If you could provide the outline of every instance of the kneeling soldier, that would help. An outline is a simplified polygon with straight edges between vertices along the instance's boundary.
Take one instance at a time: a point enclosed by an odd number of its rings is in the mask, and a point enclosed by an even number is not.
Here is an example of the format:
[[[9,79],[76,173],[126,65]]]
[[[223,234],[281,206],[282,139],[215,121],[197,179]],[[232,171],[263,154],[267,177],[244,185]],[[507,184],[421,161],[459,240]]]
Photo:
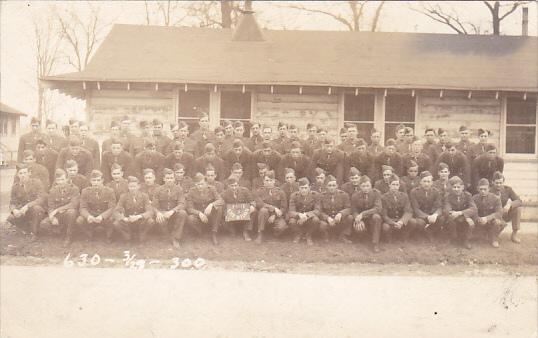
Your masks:
[[[423,171],[420,175],[420,186],[412,190],[409,197],[412,205],[415,217],[417,221],[417,229],[425,231],[430,241],[432,241],[435,231],[440,232],[445,219],[442,215],[442,197],[440,192],[432,187],[433,181],[432,174],[428,171]]]
[[[43,205],[45,201],[46,195],[43,185],[38,179],[31,178],[27,164],[18,164],[16,169],[18,180],[13,185],[11,191],[10,206],[9,204],[10,213],[7,222],[21,228],[23,231],[30,230],[31,241],[36,241],[38,233],[40,221],[44,218],[45,212]]]
[[[185,209],[185,198],[183,190],[180,186],[175,184],[175,174],[173,170],[166,168],[163,173],[164,184],[161,186],[157,186],[152,195],[153,197],[153,205],[155,213],[155,217],[156,223],[160,226],[163,233],[167,234],[171,234],[173,248],[179,248],[179,242],[181,239],[183,232],[184,226],[187,216]]]
[[[371,181],[366,175],[360,178],[360,191],[353,194],[351,201],[351,208],[354,219],[353,227],[357,232],[362,233],[368,230],[372,235],[372,248],[375,253],[379,252],[379,243],[382,221],[381,212],[382,214],[382,206],[381,195],[378,190],[372,188]]]
[[[48,195],[48,217],[44,218],[41,224],[42,227],[49,228],[55,233],[60,234],[65,234],[64,246],[68,246],[72,241],[76,223],[78,205],[80,196],[78,187],[68,181],[66,172],[61,169],[56,169],[55,174],[55,181]]]
[[[232,176],[227,180],[228,184],[222,195],[225,205],[225,219],[226,223],[225,227],[229,229],[232,233],[236,233],[234,227],[238,224],[243,226],[243,236],[245,241],[252,241],[249,233],[253,228],[253,218],[256,211],[254,198],[248,188],[239,185],[239,181],[236,176]]]
[[[522,201],[518,195],[514,191],[511,187],[504,184],[505,179],[502,173],[496,171],[493,176],[493,186],[490,191],[500,197],[503,209],[503,220],[507,222],[511,221],[512,225],[512,231],[511,240],[515,243],[520,243],[520,238],[516,235],[520,228],[521,213]]]
[[[351,243],[348,237],[351,233],[351,227],[353,219],[350,213],[350,198],[347,193],[338,189],[337,181],[335,177],[329,175],[326,180],[327,180],[326,188],[324,192],[320,194],[316,207],[320,221],[320,230],[326,243],[329,239],[329,230],[334,228],[337,233],[339,240],[345,243]]]
[[[489,191],[489,180],[483,178],[478,181],[478,194],[474,195],[473,199],[476,205],[478,212],[475,222],[477,226],[481,227],[487,231],[488,239],[493,247],[498,248],[499,246],[498,237],[506,225],[506,224],[502,219],[502,214],[503,214],[501,201],[499,197]]]
[[[202,233],[202,227],[205,223],[211,230],[213,245],[218,245],[217,233],[222,219],[222,211],[223,201],[215,187],[208,185],[204,177],[201,173],[197,173],[194,178],[194,187],[190,189],[187,195],[187,199],[188,225],[200,234]]]
[[[464,247],[471,250],[471,245],[469,241],[474,227],[474,222],[472,218],[476,217],[477,209],[472,196],[469,192],[464,191],[464,183],[462,179],[457,176],[454,176],[448,180],[451,187],[450,192],[445,196],[444,203],[445,212],[448,216],[448,226],[451,240],[455,242],[460,238],[463,242]]]
[[[139,179],[133,176],[129,176],[127,180],[128,184],[128,192],[122,194],[119,200],[116,210],[116,220],[114,223],[114,229],[120,233],[125,240],[129,241],[133,239],[133,233],[138,233],[140,242],[144,242],[147,234],[154,224],[152,217],[153,211],[149,197],[147,194],[140,191]]]
[[[274,233],[277,237],[287,229],[287,225],[284,219],[287,205],[286,197],[284,191],[277,187],[275,187],[275,176],[274,171],[270,170],[265,173],[264,180],[264,186],[260,188],[256,191],[256,202],[258,210],[258,234],[256,241],[259,245],[263,240],[263,232],[265,229],[267,223],[274,225]]]
[[[84,233],[90,240],[93,238],[96,227],[101,227],[105,229],[107,243],[110,243],[113,230],[113,222],[112,217],[117,200],[113,189],[103,185],[104,180],[102,172],[94,169],[90,175],[90,180],[91,186],[82,190],[80,201],[80,214],[76,222],[80,231]]]
[[[302,236],[306,236],[307,245],[313,245],[312,237],[312,233],[318,229],[320,220],[317,215],[316,205],[319,194],[310,190],[310,183],[307,178],[302,178],[298,180],[299,191],[292,193],[289,202],[289,224],[295,235],[293,242],[298,244]]]
[[[416,226],[416,220],[412,217],[413,213],[409,199],[407,194],[400,191],[400,179],[394,174],[389,181],[389,191],[382,195],[382,212],[383,218],[382,231],[388,242],[392,242],[392,233],[396,231],[402,234],[402,241],[406,242],[410,234]]]

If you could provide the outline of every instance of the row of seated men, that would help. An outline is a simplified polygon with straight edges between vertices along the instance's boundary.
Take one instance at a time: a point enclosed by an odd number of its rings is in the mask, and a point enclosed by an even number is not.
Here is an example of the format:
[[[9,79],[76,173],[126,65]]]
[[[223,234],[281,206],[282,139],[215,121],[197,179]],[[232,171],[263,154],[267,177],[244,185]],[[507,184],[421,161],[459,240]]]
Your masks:
[[[115,162],[111,169],[111,181],[105,184],[105,174],[95,169],[90,174],[90,186],[79,185],[86,178],[79,174],[77,161],[69,160],[66,167],[67,171],[56,169],[54,183],[48,193],[39,179],[31,178],[29,166],[24,163],[18,165],[16,178],[11,193],[9,223],[22,227],[29,231],[33,241],[45,229],[65,236],[65,244],[69,245],[78,231],[92,238],[96,228],[103,228],[109,241],[115,231],[126,240],[137,238],[145,242],[148,232],[155,228],[170,239],[174,247],[178,247],[185,225],[200,234],[206,229],[210,230],[214,245],[218,244],[217,234],[222,225],[233,233],[236,225],[242,227],[244,239],[250,241],[251,232],[256,229],[256,241],[261,244],[266,228],[272,228],[277,238],[289,229],[294,233],[294,243],[305,238],[309,246],[313,244],[312,234],[318,231],[326,242],[331,233],[343,242],[349,242],[353,233],[370,233],[373,251],[378,253],[381,234],[390,242],[393,234],[398,232],[404,242],[413,233],[425,233],[430,240],[437,234],[446,232],[454,242],[462,243],[464,247],[471,249],[470,239],[474,229],[484,232],[493,247],[499,247],[498,236],[508,221],[512,222],[512,241],[519,244],[517,233],[519,229],[521,200],[510,187],[505,185],[502,173],[494,172],[491,182],[482,177],[477,184],[478,193],[473,196],[465,190],[465,182],[457,176],[450,177],[448,165],[441,163],[437,181],[429,171],[409,170],[408,175],[400,178],[390,166],[383,166],[381,178],[373,184],[370,178],[352,166],[347,182],[340,185],[337,178],[316,167],[314,183],[304,176],[299,179],[293,169],[286,169],[284,184],[278,187],[275,172],[262,163],[258,166],[261,186],[252,191],[244,177],[241,163],[234,163],[231,175],[224,181],[217,181],[217,170],[209,164],[203,173],[196,173],[191,185],[186,185],[185,167],[177,163],[174,170],[165,168],[162,173],[162,185],[158,183],[156,172],[150,168],[143,169],[143,183],[135,176],[124,177],[123,167]]]

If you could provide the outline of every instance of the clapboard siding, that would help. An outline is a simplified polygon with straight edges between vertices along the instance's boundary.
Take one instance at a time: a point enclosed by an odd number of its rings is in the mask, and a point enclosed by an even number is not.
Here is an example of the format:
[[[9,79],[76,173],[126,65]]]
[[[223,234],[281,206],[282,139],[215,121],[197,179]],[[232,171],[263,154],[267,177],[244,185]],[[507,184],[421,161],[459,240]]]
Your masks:
[[[337,125],[338,119],[337,115],[338,109],[338,95],[306,95],[284,94],[267,94],[257,93],[256,96],[256,110],[252,112],[252,119],[275,128],[280,120],[288,123],[295,124],[300,130],[304,131],[307,123],[312,122],[327,128],[331,134],[336,134]]]

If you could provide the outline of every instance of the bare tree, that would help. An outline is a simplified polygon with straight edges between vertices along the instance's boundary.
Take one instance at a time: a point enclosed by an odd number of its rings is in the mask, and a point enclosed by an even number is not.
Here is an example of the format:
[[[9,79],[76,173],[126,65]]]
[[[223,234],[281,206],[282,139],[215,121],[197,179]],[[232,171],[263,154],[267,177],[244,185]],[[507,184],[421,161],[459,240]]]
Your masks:
[[[154,24],[164,26],[175,26],[179,25],[184,21],[187,16],[185,8],[185,4],[177,1],[173,1],[169,0],[165,1],[150,1],[144,0],[145,12],[145,19],[146,25]]]
[[[380,18],[385,1],[372,2],[368,1],[362,1],[350,0],[343,2],[315,2],[312,4],[307,6],[297,3],[292,3],[286,6],[288,8],[319,14],[330,17],[343,25],[350,31],[358,31],[365,30],[376,31],[378,27]],[[366,15],[367,7],[374,4],[376,5],[371,23],[368,25],[364,23]],[[345,5],[346,6],[340,6],[340,4]]]

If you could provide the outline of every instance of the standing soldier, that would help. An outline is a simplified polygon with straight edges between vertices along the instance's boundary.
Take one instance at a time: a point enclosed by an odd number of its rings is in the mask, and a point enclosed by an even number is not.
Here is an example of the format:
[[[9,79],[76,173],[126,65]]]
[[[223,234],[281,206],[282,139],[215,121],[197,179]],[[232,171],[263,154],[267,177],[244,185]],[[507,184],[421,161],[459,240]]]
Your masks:
[[[364,140],[358,138],[358,130],[356,125],[351,123],[348,123],[344,126],[347,133],[347,137],[344,142],[341,143],[338,148],[348,155],[352,153],[356,150],[358,143],[359,139],[360,140],[364,142]]]
[[[435,189],[436,189],[440,192],[442,196],[445,196],[450,190],[450,185],[449,181],[450,175],[450,171],[449,166],[445,163],[442,162],[438,164],[438,179],[434,181],[433,185]]]
[[[128,184],[127,180],[123,177],[124,173],[120,164],[114,163],[111,167],[111,174],[112,180],[105,185],[113,190],[115,194],[116,200],[120,199],[121,195],[128,192]]]
[[[264,178],[264,186],[258,189],[255,196],[258,213],[258,234],[256,239],[256,243],[261,244],[263,240],[263,233],[267,223],[274,225],[274,233],[275,237],[280,236],[288,227],[284,218],[288,204],[286,198],[285,193],[279,188],[275,186],[275,176],[274,171],[266,171]]]
[[[211,165],[216,170],[217,176],[217,180],[222,180],[229,176],[225,174],[225,165],[223,160],[216,155],[215,148],[212,143],[207,143],[204,148],[204,155],[196,159],[195,163],[195,167],[198,172],[204,172],[208,165]]]
[[[55,174],[55,182],[50,191],[48,197],[48,216],[43,219],[41,223],[41,227],[46,228],[51,228],[53,233],[60,234],[64,234],[64,247],[66,247],[72,242],[75,229],[80,194],[79,189],[68,181],[66,173],[63,169],[56,169]]]
[[[470,238],[475,224],[473,220],[476,216],[477,208],[471,194],[468,192],[464,191],[464,182],[458,176],[454,176],[450,179],[451,191],[445,196],[444,203],[445,214],[448,216],[448,228],[450,233],[450,237],[453,242],[456,242],[461,239],[465,248],[471,249]]]
[[[298,183],[299,187],[299,191],[294,192],[289,199],[289,224],[294,234],[293,242],[298,243],[303,236],[306,236],[307,245],[313,245],[312,235],[319,227],[320,221],[316,207],[318,197],[318,193],[310,191],[310,183],[307,178],[301,178]]]
[[[188,137],[189,133],[189,127],[185,122],[181,121],[176,125],[171,125],[171,129],[173,136],[172,140],[167,147],[164,155],[167,155],[171,153],[176,143],[181,143],[184,147],[184,151],[193,155],[193,156],[197,156],[196,151],[197,146],[196,141]]]
[[[21,228],[24,232],[29,230],[30,234],[30,241],[34,242],[37,238],[39,230],[39,225],[45,214],[44,205],[46,194],[41,182],[38,180],[30,177],[29,169],[26,164],[18,164],[16,170],[18,179],[13,184],[11,191],[11,195],[9,207],[10,213],[6,222]]]
[[[356,149],[349,155],[349,159],[348,164],[350,167],[354,167],[359,170],[361,174],[369,176],[373,176],[374,170],[374,158],[371,153],[368,152],[366,148],[366,144],[363,139],[359,139],[356,143]]]
[[[371,131],[370,141],[371,141],[370,145],[368,145],[367,150],[370,155],[374,158],[375,158],[380,154],[382,153],[384,149],[382,145],[381,144],[381,132],[374,128],[372,128]]]
[[[98,169],[100,166],[101,157],[99,143],[88,135],[89,131],[89,127],[86,123],[78,122],[80,127],[79,128],[80,132],[81,146],[87,150],[91,153],[94,165]]]
[[[165,166],[165,158],[163,154],[159,153],[156,149],[156,145],[153,139],[145,139],[144,150],[138,153],[134,159],[134,164],[135,170],[140,178],[145,168],[146,169],[152,169],[156,175],[156,179],[158,184],[162,184],[162,172]]]
[[[394,170],[397,176],[403,176],[402,158],[400,154],[396,152],[396,141],[393,139],[389,139],[386,143],[383,153],[379,154],[375,160],[374,167],[374,173],[372,179],[375,180],[380,178],[382,173],[382,165],[391,166]]]
[[[219,245],[217,234],[222,218],[222,212],[223,200],[214,187],[208,185],[203,175],[199,173],[194,176],[194,187],[187,193],[187,201],[188,225],[194,229],[200,234],[202,233],[202,228],[204,224],[210,228],[213,245]]]
[[[244,146],[243,141],[239,139],[235,139],[232,145],[232,149],[225,154],[222,158],[224,162],[224,175],[220,178],[228,177],[228,175],[231,171],[234,163],[240,163],[244,171],[244,174],[247,179],[252,179],[252,154],[248,148]]]
[[[184,193],[180,186],[175,184],[175,175],[173,171],[167,168],[163,172],[164,185],[158,186],[154,192],[152,201],[155,214],[155,219],[157,224],[164,233],[170,233],[173,247],[175,248],[179,248],[183,232],[184,227],[187,217]]]
[[[153,119],[152,124],[152,134],[154,141],[155,139],[156,147],[158,152],[164,155],[167,147],[170,143],[171,142],[171,138],[164,134],[163,129],[163,122],[157,119]]]
[[[475,160],[474,159],[483,154],[487,152],[486,147],[487,149],[489,137],[491,136],[491,132],[489,130],[479,129],[478,128],[479,143],[471,145],[470,156],[469,154],[469,159],[471,163]]]
[[[234,178],[236,179],[240,187],[244,187],[250,190],[252,186],[251,181],[245,178],[243,174],[243,168],[241,164],[239,163],[234,163],[231,169],[231,173],[229,177],[225,182],[225,186],[229,184],[229,179],[233,177]]]
[[[440,232],[445,219],[442,215],[442,197],[440,192],[432,187],[433,176],[429,171],[425,171],[420,174],[420,186],[412,190],[410,195],[410,199],[417,225],[417,230],[425,231],[430,241],[433,241],[434,232]]]
[[[504,184],[505,178],[501,172],[495,172],[493,176],[493,185],[490,190],[493,193],[498,196],[501,200],[503,215],[502,217],[505,222],[511,222],[512,226],[512,231],[511,240],[515,243],[520,243],[520,238],[516,235],[520,228],[522,201],[520,198],[511,187]]]
[[[343,181],[344,177],[344,160],[345,154],[340,150],[336,149],[334,144],[334,140],[326,140],[323,142],[322,149],[315,150],[312,160],[312,164],[313,168],[322,168],[326,173],[334,176],[337,180],[340,185]]]
[[[401,178],[400,179],[400,186],[401,186],[405,187],[406,193],[409,195],[412,189],[417,188],[420,184],[420,177],[418,176],[419,172],[419,165],[415,162],[412,160],[408,161],[407,175]]]
[[[120,138],[122,141],[123,147],[126,151],[129,150],[134,137],[131,130],[131,126],[132,120],[126,115],[121,118],[120,123]]]
[[[360,178],[360,192],[354,193],[351,199],[351,209],[354,220],[353,227],[354,230],[359,233],[370,232],[372,237],[372,248],[375,253],[379,252],[379,243],[382,221],[381,212],[382,214],[382,204],[380,192],[372,188],[371,181],[366,175]]]
[[[447,130],[443,129],[444,128],[439,128],[437,132],[438,136],[438,143],[434,146],[436,162],[437,164],[439,161],[439,156],[447,151],[448,151],[448,149],[447,145],[450,141],[449,136]]]
[[[295,172],[292,168],[286,168],[285,171],[284,183],[280,187],[284,192],[288,201],[293,193],[297,191],[299,191],[299,186],[297,182],[297,178]]]
[[[17,161],[20,163],[23,159],[23,152],[26,150],[35,150],[36,144],[39,139],[43,139],[46,137],[40,129],[41,125],[40,120],[34,117],[31,120],[31,131],[27,133],[22,135],[19,139],[18,151],[17,153],[18,157]]]
[[[133,136],[131,140],[130,147],[129,149],[126,149],[131,155],[134,158],[140,153],[146,149],[146,145],[147,141],[152,139],[152,126],[147,120],[143,120],[139,122],[140,136]]]
[[[46,126],[47,132],[43,136],[42,140],[48,145],[49,149],[59,152],[67,146],[67,139],[58,132],[57,123],[51,120],[46,120]],[[54,175],[54,170],[51,174]]]
[[[489,181],[493,181],[493,174],[498,171],[498,172],[502,173],[504,168],[504,161],[501,157],[497,155],[497,150],[494,144],[488,144],[486,147],[486,153],[479,156],[473,161],[472,166],[472,188],[477,187],[477,183],[481,178],[485,178]]]
[[[310,176],[311,165],[311,161],[306,155],[302,154],[301,145],[298,141],[291,142],[289,153],[284,155],[281,160],[278,172],[279,174],[278,176],[282,179],[285,174],[285,168],[289,168],[293,169],[297,178],[301,178]]]
[[[341,190],[342,190],[348,194],[351,200],[351,196],[356,192],[360,190],[360,186],[359,184],[361,175],[360,171],[356,168],[355,167],[351,167],[349,171],[349,181],[345,183],[341,186]]]
[[[38,140],[36,143],[35,158],[37,163],[42,165],[46,168],[49,175],[49,182],[52,182],[54,179],[54,173],[57,160],[58,154],[55,150],[53,150],[48,147],[46,142],[42,140]]]
[[[106,151],[110,151],[112,142],[113,140],[118,139],[121,141],[123,146],[128,145],[128,139],[125,137],[121,137],[120,125],[117,121],[112,121],[110,127],[110,137],[104,141],[103,140],[102,149],[102,153],[103,155]]]
[[[151,230],[154,225],[154,222],[152,218],[153,211],[149,197],[146,193],[141,192],[138,178],[130,175],[127,180],[128,186],[128,192],[122,194],[118,202],[116,210],[116,220],[114,223],[114,229],[119,232],[126,241],[132,241],[134,233],[138,233],[140,243],[141,242],[145,242],[147,233]]]
[[[416,137],[411,144],[410,151],[402,157],[403,167],[404,172],[406,172],[411,162],[412,161],[417,163],[419,167],[419,172],[428,170],[428,171],[432,170],[432,166],[433,164],[429,156],[423,152],[423,148],[422,141]]]
[[[73,184],[79,188],[79,191],[81,191],[85,188],[91,185],[90,184],[90,183],[86,176],[82,175],[78,173],[78,165],[76,161],[72,160],[68,160],[66,163],[65,168],[69,182]]]
[[[408,145],[406,141],[405,134],[405,128],[406,128],[404,124],[398,124],[400,125],[396,126],[395,133],[395,145],[394,143],[395,148],[398,153],[403,155]]]
[[[270,142],[264,140],[261,145],[261,148],[255,151],[253,155],[253,161],[256,163],[265,163],[268,169],[277,172],[279,168],[281,160],[281,154],[273,148]]]
[[[251,152],[254,152],[257,148],[257,147],[263,140],[262,136],[261,135],[261,124],[258,122],[253,122],[250,129],[251,135],[247,144],[248,147]]]
[[[319,196],[316,207],[320,221],[320,231],[325,242],[329,242],[329,231],[335,232],[341,242],[350,244],[351,242],[348,237],[351,233],[351,228],[353,220],[351,213],[349,196],[343,191],[338,189],[337,179],[330,175],[327,179],[326,190]]]
[[[435,133],[435,129],[431,128],[426,128],[425,130],[424,137],[425,141],[423,147],[423,152],[429,157],[432,162],[432,164],[436,162],[437,158],[438,155],[436,150]]]
[[[235,233],[235,225],[241,225],[243,230],[243,237],[246,242],[251,241],[250,233],[253,228],[254,218],[256,210],[255,205],[255,200],[249,189],[239,185],[239,181],[234,177],[230,177],[228,180],[228,185],[222,195],[225,209],[225,228],[231,229],[232,233]],[[239,205],[248,206],[248,220],[237,220],[233,218],[235,209]],[[244,212],[246,210],[240,209]]]
[[[382,165],[382,178],[376,181],[374,185],[374,188],[380,192],[382,194],[383,194],[387,193],[390,189],[390,181],[392,177],[395,173],[393,168],[389,166],[384,165],[383,167]],[[407,188],[404,183],[399,181],[399,188],[401,192],[407,192]]]
[[[313,154],[314,150],[319,148],[319,145],[317,137],[317,126],[311,123],[307,123],[306,127],[308,134],[307,138],[305,139],[305,143],[307,146],[305,150],[305,155],[311,158]]]
[[[111,169],[114,164],[119,164],[126,176],[130,176],[134,174],[134,163],[132,156],[128,152],[124,150],[124,147],[120,139],[115,139],[111,141],[111,146],[110,150],[103,153],[101,165],[101,172],[104,174],[105,182],[109,182],[112,179],[111,174]]]
[[[472,196],[478,210],[475,222],[479,229],[482,229],[486,231],[488,239],[494,248],[499,248],[499,241],[498,237],[506,225],[502,218],[503,212],[501,200],[498,196],[490,192],[489,181],[483,177],[478,183],[478,194]]]
[[[212,143],[215,147],[217,156],[222,158],[223,155],[224,157],[225,152],[229,150],[225,144],[225,134],[224,130],[225,129],[220,126],[219,126],[214,129],[214,139]]]
[[[245,130],[244,123],[241,121],[236,121],[233,123],[234,131],[234,139],[239,139],[248,150],[247,144],[248,145],[249,138],[244,136]]]
[[[56,165],[56,169],[65,169],[65,165],[68,160],[73,160],[77,162],[80,173],[86,176],[94,169],[94,164],[92,156],[90,152],[81,146],[80,138],[76,136],[70,136],[69,141],[69,146],[65,148],[59,153]]]
[[[463,179],[466,185],[466,188],[469,187],[471,181],[470,178],[470,165],[465,155],[461,151],[457,150],[456,145],[451,142],[446,142],[446,148],[447,150],[438,156],[437,162],[435,166],[436,170],[439,171],[439,163],[446,163],[449,167],[450,177],[457,176]]]
[[[459,129],[460,139],[456,146],[458,150],[464,154],[467,158],[467,160],[470,160],[471,150],[472,145],[473,145],[469,139],[470,133],[468,127],[462,125]]]
[[[80,207],[79,211],[80,215],[75,222],[82,233],[83,233],[92,241],[96,228],[101,227],[105,230],[107,244],[111,242],[113,230],[113,221],[112,217],[117,200],[113,189],[104,186],[103,174],[98,170],[93,170],[90,176],[91,187],[83,188],[80,199]]]
[[[225,135],[223,141],[222,151],[225,155],[228,151],[232,149],[232,145],[234,138],[234,129],[233,124],[230,120],[226,120],[221,122],[223,129],[224,127],[224,133]]]
[[[413,217],[413,212],[408,195],[400,191],[400,183],[399,179],[396,175],[392,175],[390,179],[390,188],[388,192],[382,195],[382,214],[383,218],[382,231],[389,244],[392,240],[392,236],[393,232],[399,232],[404,243],[405,243],[416,226],[416,221]]]
[[[34,151],[30,150],[25,150],[23,154],[23,162],[27,165],[30,172],[30,177],[40,180],[44,188],[45,189],[49,189],[50,185],[49,174],[47,168],[42,165],[37,163],[35,158]],[[17,178],[17,176],[14,177]]]
[[[185,167],[180,163],[176,163],[173,168],[175,175],[176,184],[180,186],[183,190],[185,194],[189,192],[190,190],[194,185],[192,178],[186,175]]]
[[[165,168],[173,168],[178,163],[182,164],[185,169],[186,175],[193,176],[195,172],[194,165],[194,156],[190,153],[184,151],[184,145],[181,143],[176,143],[173,147],[172,153],[167,155],[165,161]]]
[[[279,120],[278,127],[279,136],[272,142],[272,148],[276,150],[282,155],[283,155],[289,152],[291,142],[292,142],[288,136],[288,126],[287,124],[280,121]]]
[[[205,113],[201,113],[200,117],[198,121],[199,129],[194,132],[190,135],[190,139],[193,140],[196,146],[196,151],[195,155],[198,157],[203,155],[206,144],[213,141],[214,135],[209,128],[209,116]]]

